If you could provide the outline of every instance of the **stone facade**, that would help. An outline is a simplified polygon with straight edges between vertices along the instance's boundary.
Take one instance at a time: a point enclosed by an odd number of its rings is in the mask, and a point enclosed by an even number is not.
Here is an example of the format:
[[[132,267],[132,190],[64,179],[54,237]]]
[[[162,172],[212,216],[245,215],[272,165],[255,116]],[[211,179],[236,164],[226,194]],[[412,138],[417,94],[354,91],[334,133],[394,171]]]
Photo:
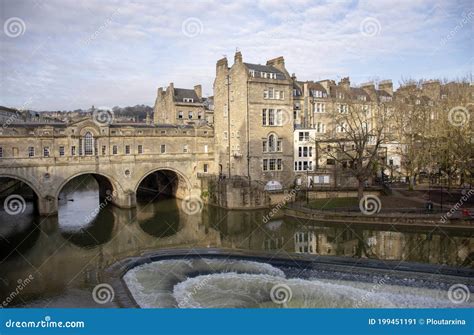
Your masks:
[[[217,174],[214,158],[214,133],[212,128],[206,125],[200,126],[149,125],[145,124],[100,124],[89,118],[69,124],[13,124],[0,130],[0,176],[21,180],[32,188],[38,199],[39,210],[41,214],[55,213],[57,209],[57,200],[62,187],[73,178],[85,174],[91,174],[98,177],[99,185],[103,179],[107,189],[117,191],[112,202],[121,207],[134,207],[136,202],[135,197],[139,184],[151,173],[162,170],[172,174],[178,181],[175,197],[182,198],[193,193],[200,194],[201,182],[197,175]]]
[[[293,159],[292,139],[293,135],[292,94],[292,83],[291,78],[286,70],[283,57],[267,61],[266,65],[244,63],[241,52],[236,52],[233,65],[229,68],[227,58],[219,60],[216,65],[216,77],[214,83],[214,101],[215,107],[214,120],[219,168],[220,175],[228,177],[235,176],[244,176],[251,180],[256,180],[266,183],[270,181],[277,181],[284,186],[291,185],[293,178],[292,165]]]

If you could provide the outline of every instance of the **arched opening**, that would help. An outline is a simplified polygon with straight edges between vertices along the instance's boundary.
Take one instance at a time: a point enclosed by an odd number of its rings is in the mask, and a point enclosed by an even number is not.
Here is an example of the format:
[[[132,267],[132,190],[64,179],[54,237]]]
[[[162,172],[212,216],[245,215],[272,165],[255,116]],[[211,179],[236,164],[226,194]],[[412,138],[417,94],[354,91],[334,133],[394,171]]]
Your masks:
[[[13,212],[13,216],[33,214],[37,213],[38,205],[38,196],[36,191],[26,182],[17,178],[11,177],[0,177],[0,192],[1,210]]]
[[[58,197],[58,215],[59,225],[62,235],[71,242],[81,247],[90,248],[104,243],[110,240],[114,226],[114,218],[112,205],[114,200],[114,189],[111,181],[105,176],[91,173],[76,176],[69,180],[61,187]]]
[[[25,252],[32,247],[39,236],[39,231],[37,218],[38,208],[38,196],[34,189],[25,182],[19,179],[10,177],[0,177],[0,262],[6,258],[15,257]]]
[[[140,199],[145,200],[150,199],[157,200],[155,199],[176,198],[182,198],[186,195],[187,189],[187,183],[183,176],[173,170],[165,169],[159,169],[161,170],[154,171],[145,176],[139,183],[136,190],[137,196],[137,201]]]
[[[180,228],[180,217],[177,199],[183,198],[186,194],[187,190],[187,183],[183,176],[172,170],[166,169],[151,172],[147,175],[138,183],[136,191],[137,199],[137,219],[143,231],[155,237],[164,237],[174,235]]]

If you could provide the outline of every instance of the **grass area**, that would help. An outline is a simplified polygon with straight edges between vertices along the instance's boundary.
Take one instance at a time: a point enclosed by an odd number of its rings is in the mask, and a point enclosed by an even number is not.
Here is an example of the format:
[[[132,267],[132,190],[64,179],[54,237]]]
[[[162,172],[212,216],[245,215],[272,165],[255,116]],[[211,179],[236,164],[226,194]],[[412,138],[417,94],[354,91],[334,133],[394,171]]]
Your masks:
[[[306,207],[314,209],[330,209],[337,208],[358,207],[359,203],[358,199],[355,196],[354,198],[350,197],[351,198],[337,198],[323,199],[319,199],[311,200],[306,206]]]

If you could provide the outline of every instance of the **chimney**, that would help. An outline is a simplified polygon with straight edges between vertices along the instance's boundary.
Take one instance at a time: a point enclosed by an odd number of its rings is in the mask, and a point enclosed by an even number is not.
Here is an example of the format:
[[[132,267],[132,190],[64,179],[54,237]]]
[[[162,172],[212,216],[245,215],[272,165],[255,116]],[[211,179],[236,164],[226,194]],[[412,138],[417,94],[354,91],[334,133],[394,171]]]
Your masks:
[[[221,70],[228,71],[228,61],[226,57],[224,57],[216,62],[216,76],[218,75]]]
[[[287,69],[286,71],[284,57],[282,56],[275,58],[267,61],[266,65],[268,66],[272,66],[281,71],[284,73],[288,74]]]
[[[194,88],[194,90],[199,99],[203,98],[202,97],[202,86],[200,85],[195,85]]]
[[[243,61],[242,55],[240,51],[237,51],[235,54],[234,58],[234,62],[235,64],[238,63],[242,63]]]
[[[433,80],[431,81],[427,81],[423,83],[422,84],[422,89],[425,94],[425,95],[434,100],[439,100],[441,95],[441,86],[439,81]]]
[[[384,81],[380,81],[378,86],[379,90],[383,90],[391,95],[393,95],[393,84],[391,80],[382,80]]]
[[[349,90],[350,86],[350,79],[349,77],[345,77],[341,79],[339,83],[339,86],[342,86],[344,89]]]

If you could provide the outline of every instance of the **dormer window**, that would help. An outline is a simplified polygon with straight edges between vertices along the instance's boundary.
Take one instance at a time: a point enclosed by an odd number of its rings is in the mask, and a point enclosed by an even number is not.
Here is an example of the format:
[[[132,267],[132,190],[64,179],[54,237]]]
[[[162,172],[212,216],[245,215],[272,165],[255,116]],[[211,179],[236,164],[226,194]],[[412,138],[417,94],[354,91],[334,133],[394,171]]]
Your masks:
[[[366,96],[362,95],[359,95],[358,98],[358,100],[362,101],[366,101]]]
[[[194,101],[194,99],[192,98],[183,98],[183,102],[188,103],[193,103]]]
[[[311,90],[311,93],[313,97],[322,98],[323,96],[323,95],[322,91],[318,90]]]

